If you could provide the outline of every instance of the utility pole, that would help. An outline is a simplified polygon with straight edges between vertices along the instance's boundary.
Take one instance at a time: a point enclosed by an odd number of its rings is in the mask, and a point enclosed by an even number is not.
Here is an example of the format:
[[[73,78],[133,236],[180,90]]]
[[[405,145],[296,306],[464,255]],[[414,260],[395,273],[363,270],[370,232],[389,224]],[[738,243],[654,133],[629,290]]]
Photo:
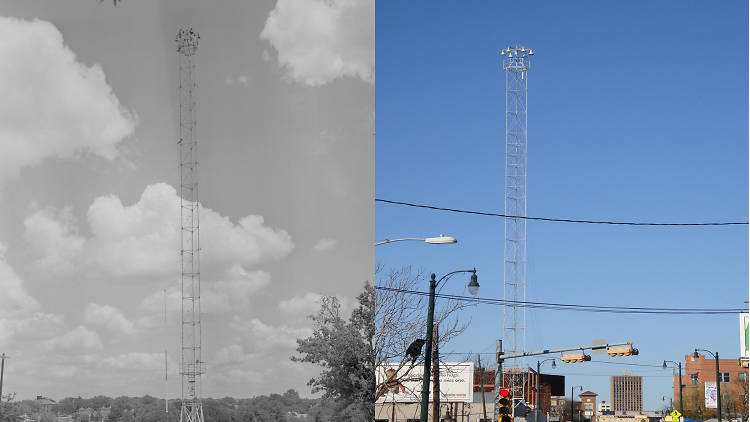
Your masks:
[[[433,422],[440,422],[440,389],[439,370],[440,372],[439,363],[439,338],[438,325],[433,326],[433,354],[432,358],[433,384],[433,411],[432,418]]]
[[[482,369],[481,362],[481,358],[479,354],[477,355],[480,374],[480,381],[482,398],[483,418],[483,419],[487,419],[487,415],[485,398],[484,383],[484,370]]]
[[[8,358],[5,354],[4,352],[0,357],[0,404],[2,404],[2,391],[3,387],[4,369],[4,363],[6,358]]]

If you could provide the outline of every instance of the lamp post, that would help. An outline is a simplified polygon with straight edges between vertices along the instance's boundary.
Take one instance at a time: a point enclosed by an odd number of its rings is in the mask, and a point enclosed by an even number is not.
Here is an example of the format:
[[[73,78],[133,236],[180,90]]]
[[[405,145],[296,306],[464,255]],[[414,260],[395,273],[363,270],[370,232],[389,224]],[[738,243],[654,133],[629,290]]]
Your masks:
[[[717,418],[718,422],[721,422],[722,411],[721,396],[720,381],[721,383],[719,368],[719,356],[718,352],[714,353],[704,349],[698,349],[696,348],[694,352],[694,358],[697,359],[699,350],[705,352],[709,354],[715,358],[716,385],[717,391]]]
[[[665,369],[667,368],[667,363],[672,363],[676,365],[677,365],[679,376],[679,396],[680,410],[679,410],[682,415],[683,411],[683,385],[681,375],[681,362],[676,362],[668,360],[665,360],[663,363],[662,368]]]
[[[572,386],[571,389],[571,422],[573,421],[574,407],[573,393],[575,389],[579,389],[582,390],[582,386]]]
[[[421,238],[412,238],[384,239],[380,241],[375,242],[375,246],[379,246],[385,244],[403,241],[422,241],[429,244],[454,244],[458,241],[453,237],[441,234],[437,237]]]
[[[478,279],[476,273],[476,269],[470,270],[459,270],[448,273],[436,281],[436,275],[431,273],[427,320],[427,327],[425,347],[425,361],[422,393],[420,422],[427,422],[429,399],[430,375],[430,368],[432,357],[433,323],[434,316],[435,294],[437,285],[451,276],[458,273],[472,273],[470,282],[467,286],[470,294],[476,295],[479,288]]]
[[[541,364],[548,361],[552,361],[552,368],[556,368],[555,358],[550,358],[539,361],[537,361],[537,382],[536,388],[537,392],[536,397],[536,401],[537,413],[535,417],[535,421],[538,422],[539,413],[541,412],[541,401],[540,396],[541,398],[540,378],[541,374],[540,373]]]

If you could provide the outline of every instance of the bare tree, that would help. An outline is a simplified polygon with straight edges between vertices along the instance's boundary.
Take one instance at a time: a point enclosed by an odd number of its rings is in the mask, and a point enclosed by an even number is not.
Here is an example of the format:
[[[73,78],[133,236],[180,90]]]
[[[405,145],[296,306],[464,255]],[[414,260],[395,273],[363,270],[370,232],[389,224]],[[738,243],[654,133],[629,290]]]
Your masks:
[[[415,272],[409,265],[398,269],[390,269],[385,275],[382,264],[378,264],[376,271],[375,314],[375,334],[373,338],[376,369],[385,364],[397,365],[395,374],[389,377],[381,377],[376,384],[376,398],[381,397],[390,389],[406,381],[419,381],[422,377],[422,372],[411,370],[415,367],[424,365],[424,354],[409,359],[405,356],[408,347],[416,339],[425,338],[426,327],[428,296],[413,293],[416,291],[423,292],[428,284],[425,274],[420,270]],[[436,300],[434,323],[440,327],[439,343],[444,344],[461,334],[468,326],[470,321],[458,315],[462,309],[474,305],[468,302],[445,299]]]

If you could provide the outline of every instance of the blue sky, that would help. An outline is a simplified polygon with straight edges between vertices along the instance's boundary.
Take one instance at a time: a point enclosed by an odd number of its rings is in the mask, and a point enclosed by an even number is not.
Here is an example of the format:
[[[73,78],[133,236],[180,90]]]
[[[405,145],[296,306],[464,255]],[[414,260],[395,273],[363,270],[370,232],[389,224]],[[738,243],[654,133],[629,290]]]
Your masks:
[[[498,51],[516,42],[536,50],[529,76],[528,155],[528,216],[665,222],[746,221],[748,214],[748,9],[744,1],[723,4],[663,2],[592,3],[549,2],[530,7],[519,2],[413,2],[379,2],[376,11],[376,96],[375,185],[376,197],[458,208],[502,212],[504,183],[504,76]],[[626,306],[742,307],[748,291],[748,226],[701,228],[648,228],[529,222],[527,300]],[[638,316],[531,310],[527,314],[527,350],[589,344],[594,338],[634,342],[641,352],[639,357],[614,359],[594,354],[594,360],[660,365],[663,359],[679,361],[696,346],[718,351],[722,357],[735,358],[739,355],[738,316]],[[502,298],[503,221],[499,218],[458,215],[377,203],[375,208],[376,238],[449,234],[459,238],[459,245],[440,247],[403,243],[376,247],[376,259],[387,267],[410,265],[439,275],[457,269],[477,266],[482,297]],[[655,368],[589,363],[559,366],[552,373],[568,375],[567,386],[582,385],[609,401],[609,377],[627,370],[643,375],[646,409],[661,409],[663,395],[671,396],[671,372]],[[479,305],[465,312],[472,326],[447,348],[455,352],[491,352],[502,327],[502,308]],[[465,282],[457,276],[443,291],[460,293]]]

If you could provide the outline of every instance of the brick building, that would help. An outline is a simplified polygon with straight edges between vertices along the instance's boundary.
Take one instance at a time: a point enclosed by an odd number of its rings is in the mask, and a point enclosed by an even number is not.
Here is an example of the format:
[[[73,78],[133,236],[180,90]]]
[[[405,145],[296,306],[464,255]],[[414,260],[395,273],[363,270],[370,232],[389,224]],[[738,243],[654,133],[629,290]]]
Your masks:
[[[643,401],[642,376],[623,375],[621,376],[611,376],[611,392],[612,410],[616,412],[629,411],[634,411],[641,412],[643,409]]]
[[[590,391],[586,391],[578,395],[580,399],[584,417],[592,422],[596,422],[596,400],[597,394]]]
[[[689,396],[695,394],[696,389],[698,389],[707,381],[712,382],[716,382],[716,362],[714,358],[699,354],[697,360],[692,353],[685,356],[685,362],[683,366],[682,383],[683,381],[683,397],[687,401]],[[742,391],[738,391],[740,383],[748,384],[748,368],[742,368],[737,358],[733,359],[719,359],[719,367],[722,396],[729,395],[736,398],[745,393]],[[673,401],[678,407],[679,397],[679,378],[677,372],[673,376]],[[702,397],[702,390],[700,394]]]

